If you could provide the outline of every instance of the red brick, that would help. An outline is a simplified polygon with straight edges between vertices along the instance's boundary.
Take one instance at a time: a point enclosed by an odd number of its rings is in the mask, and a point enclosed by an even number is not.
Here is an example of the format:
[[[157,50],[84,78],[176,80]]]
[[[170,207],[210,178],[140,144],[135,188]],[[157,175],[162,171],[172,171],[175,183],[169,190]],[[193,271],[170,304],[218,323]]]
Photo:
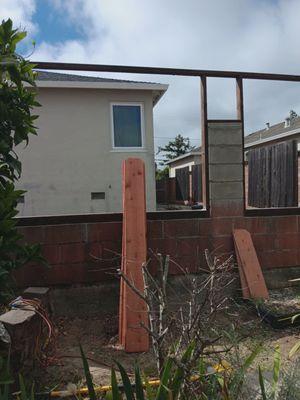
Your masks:
[[[84,261],[85,259],[85,244],[83,243],[75,243],[73,244],[63,244],[61,247],[61,263],[65,264],[72,263],[79,263]]]
[[[18,287],[35,286],[42,286],[46,284],[47,284],[44,276],[45,272],[48,268],[42,265],[31,265],[27,264],[19,269],[13,273],[13,275],[16,281]]]
[[[290,233],[297,232],[298,230],[298,221],[297,216],[280,216],[276,217],[273,217],[274,225],[274,232],[279,233]]]
[[[81,283],[85,283],[87,279],[87,274],[86,267],[82,264],[68,264],[66,265],[57,265],[53,266],[45,272],[45,280],[48,285],[68,285]]]
[[[103,257],[106,259],[109,258],[113,258],[118,257],[122,255],[122,243],[119,241],[104,241],[100,244],[102,244],[103,253]]]
[[[248,229],[251,234],[260,233],[258,234],[270,233],[274,233],[274,229],[273,218],[275,217],[255,217],[247,219],[245,222],[248,226]]]
[[[214,218],[212,221],[211,228],[211,232],[213,236],[224,235],[232,234],[232,225],[233,221],[232,218]]]
[[[27,226],[29,227],[18,227],[18,232],[23,235],[24,235],[24,239],[22,239],[22,242],[30,244],[40,243],[44,243],[45,238],[44,231],[44,227],[42,226],[37,226],[33,227]]]
[[[199,254],[204,252],[205,250],[210,248],[210,241],[208,237],[198,237],[200,238],[195,238],[179,239],[177,243],[177,255],[180,257],[185,256],[189,256],[194,253]]]
[[[201,218],[200,220],[199,218],[199,235],[203,235],[203,236],[212,234],[211,233],[211,231],[212,219]]]
[[[199,221],[196,219],[191,219],[189,220],[172,220],[164,221],[164,236],[168,238],[179,237],[183,237],[198,236],[199,234]]]
[[[162,221],[148,221],[147,224],[147,237],[150,238],[162,238],[163,234],[162,223]]]
[[[211,214],[213,218],[216,217],[227,217],[242,216],[244,213],[244,208],[243,201],[239,200],[231,200],[233,201],[227,200],[229,201],[212,201],[211,204]]]
[[[87,224],[88,240],[88,242],[115,241],[121,241],[122,239],[122,223],[120,222],[102,222],[97,223]]]
[[[87,247],[86,246],[87,253],[87,257],[91,259],[93,259],[97,258],[102,259],[103,257],[103,247],[101,243],[93,242],[94,243],[89,243]]]
[[[263,234],[261,235],[257,234],[253,234],[251,235],[256,252],[257,251],[263,250],[262,251],[274,250],[275,246],[274,235],[267,235]]]
[[[197,266],[199,266],[200,265],[202,260],[198,258],[195,254],[193,254],[189,256],[176,257],[170,259],[170,262],[169,271],[171,275],[175,275],[179,274],[180,275],[186,273],[192,273],[197,271]]]
[[[149,251],[149,255],[151,258],[151,254],[154,255],[152,254],[160,253],[164,255],[169,255],[175,257],[177,253],[177,240],[172,238],[166,238],[164,239],[154,239],[148,240],[147,246]]]
[[[263,269],[264,268],[270,268],[285,267],[294,266],[298,265],[298,252],[299,251],[295,250],[277,251],[279,250],[275,251],[265,252],[259,252],[258,254],[258,258]]]
[[[61,251],[60,246],[59,244],[55,244],[53,245],[43,245],[42,248],[42,254],[50,265],[55,264],[60,264],[61,262]]]
[[[286,234],[277,234],[275,240],[275,248],[280,250],[281,249],[299,249],[300,247],[300,234],[298,233],[290,233]]]
[[[228,255],[234,253],[234,249],[233,238],[231,234],[230,236],[221,236],[215,237],[211,239],[211,251],[214,255],[218,256],[218,255],[226,253]]]
[[[87,283],[91,283],[109,281],[114,280],[118,278],[117,271],[118,270],[115,270],[115,274],[113,270],[108,270],[104,268],[96,268],[98,269],[92,268],[93,269],[88,268],[86,271],[85,282]]]
[[[59,225],[45,226],[45,243],[53,244],[54,243],[73,243],[80,242],[84,241],[84,237],[85,225],[83,224],[72,224],[68,225]]]

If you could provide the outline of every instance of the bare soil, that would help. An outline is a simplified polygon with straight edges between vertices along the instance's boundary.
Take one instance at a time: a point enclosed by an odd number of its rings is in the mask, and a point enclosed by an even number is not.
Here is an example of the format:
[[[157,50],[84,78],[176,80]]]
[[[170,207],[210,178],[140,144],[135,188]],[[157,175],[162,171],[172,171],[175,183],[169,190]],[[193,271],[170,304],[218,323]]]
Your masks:
[[[36,368],[33,374],[36,384],[40,390],[47,390],[55,388],[64,389],[68,383],[84,384],[84,376],[78,344],[80,342],[86,353],[95,384],[110,384],[110,371],[115,359],[119,361],[129,373],[133,373],[134,365],[136,361],[148,377],[156,377],[155,361],[151,352],[140,354],[126,354],[117,344],[118,321],[117,316],[108,315],[104,317],[100,316],[96,318],[77,318],[73,319],[61,318],[54,320],[56,328],[56,335],[45,357],[45,366]],[[215,328],[220,331],[231,331],[233,325],[239,340],[238,352],[241,358],[246,357],[254,347],[261,343],[263,344],[263,350],[258,356],[252,368],[253,374],[253,379],[257,380],[257,365],[270,370],[273,360],[275,346],[279,345],[281,349],[283,368],[289,368],[291,364],[288,354],[293,345],[300,340],[300,328],[296,327],[282,330],[274,330],[268,325],[262,322],[252,309],[243,304],[232,303],[228,309],[220,314],[216,321]],[[224,335],[219,346],[228,341],[228,336]]]
[[[295,313],[300,313],[300,288],[295,287],[293,288],[287,288],[278,290],[274,290],[270,291],[270,298],[264,301],[263,303],[266,308],[272,312],[277,315],[285,315]]]

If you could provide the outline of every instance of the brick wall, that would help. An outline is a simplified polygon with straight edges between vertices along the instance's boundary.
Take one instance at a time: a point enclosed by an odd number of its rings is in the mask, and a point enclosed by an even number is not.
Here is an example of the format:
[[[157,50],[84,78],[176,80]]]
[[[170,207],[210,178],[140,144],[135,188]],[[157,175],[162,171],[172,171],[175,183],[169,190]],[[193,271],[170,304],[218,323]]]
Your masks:
[[[243,130],[240,122],[220,122],[208,124],[209,168],[209,192],[210,218],[192,218],[187,211],[181,219],[164,219],[148,221],[148,239],[149,256],[151,256],[150,250],[170,255],[172,260],[170,272],[174,274],[182,272],[178,265],[193,272],[198,264],[205,267],[204,250],[208,249],[218,255],[233,253],[232,228],[246,228],[251,234],[263,269],[296,266],[300,265],[300,238],[299,219],[298,215],[266,216],[245,216],[244,207],[243,172],[243,147],[242,140]],[[104,214],[102,218],[103,222],[92,222],[93,218],[72,217],[72,223],[59,224],[54,222],[42,225],[48,218],[41,218],[41,225],[20,227],[20,232],[24,234],[26,241],[30,243],[42,242],[43,253],[49,261],[50,269],[34,265],[25,267],[15,275],[20,286],[31,285],[66,285],[84,283],[94,283],[115,279],[114,273],[120,262],[122,235],[122,223],[118,221],[108,221],[109,216]]]
[[[180,273],[177,263],[193,272],[197,264],[205,267],[204,249],[215,250],[217,254],[228,254],[233,253],[232,228],[246,228],[251,232],[261,265],[264,269],[300,265],[300,216],[285,216],[251,217],[232,216],[200,219],[166,220],[148,221],[148,248],[172,256],[171,274]],[[121,222],[102,222],[98,223],[88,223],[61,225],[54,225],[19,227],[20,232],[24,234],[26,241],[30,243],[41,242],[44,256],[48,259],[50,268],[34,265],[28,265],[16,273],[19,286],[50,285],[67,285],[81,283],[92,283],[110,280],[115,278],[113,273],[120,264],[121,242]],[[97,262],[94,257],[101,258]]]

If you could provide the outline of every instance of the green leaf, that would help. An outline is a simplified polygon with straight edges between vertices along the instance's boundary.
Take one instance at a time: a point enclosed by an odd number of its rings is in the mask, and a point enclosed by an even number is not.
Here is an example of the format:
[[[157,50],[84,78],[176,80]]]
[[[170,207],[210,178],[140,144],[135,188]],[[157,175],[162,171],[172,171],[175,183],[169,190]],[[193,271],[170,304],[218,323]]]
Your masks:
[[[167,400],[169,392],[169,390],[168,386],[171,375],[172,365],[173,367],[173,361],[171,357],[168,357],[166,361],[162,373],[160,385],[157,392],[156,400]]]
[[[268,400],[267,397],[265,388],[264,379],[261,368],[259,365],[259,382],[261,391],[262,399],[263,400]]]
[[[272,389],[273,395],[275,395],[277,388],[279,380],[280,371],[281,361],[281,354],[279,345],[278,344],[275,348],[274,358],[273,371],[273,378]]]
[[[288,355],[289,358],[291,358],[299,351],[300,347],[300,341],[298,341],[291,349]]]
[[[112,395],[112,400],[121,400],[121,396],[119,390],[117,381],[116,376],[116,374],[114,368],[112,368],[111,371],[111,377]]]
[[[181,365],[183,366],[178,367],[174,375],[174,377],[171,386],[171,390],[173,395],[173,399],[175,400],[177,397],[179,393],[180,387],[182,386],[184,377],[184,367],[189,361],[192,355],[195,348],[195,342],[191,342],[184,353],[181,359]]]
[[[259,344],[250,354],[246,359],[243,364],[243,369],[246,371],[253,363],[258,354],[261,352],[262,348],[262,344]]]
[[[144,396],[144,392],[143,385],[141,377],[140,370],[137,364],[135,366],[135,383],[136,399],[139,400],[145,400]]]
[[[116,361],[115,361],[118,367],[121,374],[122,379],[124,388],[124,390],[126,397],[127,400],[134,400],[134,392],[132,386],[132,385],[126,372],[122,365]]]
[[[96,394],[94,389],[94,385],[92,379],[92,377],[90,373],[88,362],[86,358],[82,347],[80,343],[79,345],[80,351],[83,364],[84,371],[88,389],[90,400],[96,400]]]
[[[28,400],[27,393],[25,385],[23,378],[21,374],[19,374],[19,381],[21,396],[21,400]]]

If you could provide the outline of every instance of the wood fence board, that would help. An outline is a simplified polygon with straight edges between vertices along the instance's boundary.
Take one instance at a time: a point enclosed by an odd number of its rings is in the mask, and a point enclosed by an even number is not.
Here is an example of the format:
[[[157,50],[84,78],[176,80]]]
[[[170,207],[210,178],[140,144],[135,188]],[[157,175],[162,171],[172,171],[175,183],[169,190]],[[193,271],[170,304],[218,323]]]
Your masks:
[[[252,240],[251,236],[249,232],[243,229],[237,229],[233,231],[234,242],[237,254],[237,260],[239,264],[239,269],[242,269],[241,280],[242,286],[244,283],[244,279],[246,282],[246,287],[249,290],[251,298],[255,299],[268,298],[269,296],[268,292],[262,272],[257,256]],[[245,291],[246,296],[248,291]]]
[[[296,149],[297,145],[296,141],[289,141],[281,143],[257,148],[249,150],[248,155],[248,202],[249,206],[261,208],[278,207],[287,207],[298,206],[298,197],[297,193],[298,187],[298,157]]]
[[[129,158],[123,162],[123,206],[122,271],[139,291],[143,292],[144,286],[141,265],[146,262],[147,253],[146,232],[146,208],[145,185],[145,168],[142,160],[133,158]],[[148,326],[148,318],[146,304],[122,279],[120,298],[120,321],[119,325],[120,333],[120,341],[126,352],[144,352],[149,350],[149,335],[142,325]]]
[[[189,171],[189,167],[185,167],[183,168],[179,168],[175,170],[176,182],[176,200],[181,200],[185,201],[190,199],[190,184]]]
[[[192,200],[195,202],[201,202],[202,200],[202,166],[201,164],[197,164],[192,166]]]

